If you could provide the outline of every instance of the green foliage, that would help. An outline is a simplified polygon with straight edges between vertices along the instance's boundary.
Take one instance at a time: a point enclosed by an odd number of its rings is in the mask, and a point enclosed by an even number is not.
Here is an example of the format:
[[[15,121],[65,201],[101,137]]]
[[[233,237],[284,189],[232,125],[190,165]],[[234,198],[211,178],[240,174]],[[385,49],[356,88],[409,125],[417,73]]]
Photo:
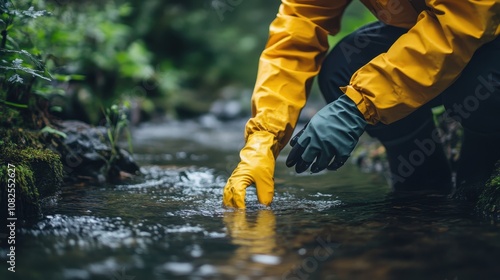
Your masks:
[[[93,106],[97,108],[110,106],[114,100],[144,79],[149,79],[153,74],[153,67],[150,63],[151,55],[139,38],[135,37],[133,28],[120,21],[129,14],[131,9],[125,0],[120,3],[113,1],[101,1],[97,3],[87,2],[79,4],[66,2],[60,5],[52,1],[37,1],[37,6],[52,11],[53,16],[26,25],[26,33],[31,34],[30,40],[41,50],[46,54],[45,58],[48,66],[58,77],[58,81],[71,82],[83,82],[90,86]]]
[[[118,142],[121,137],[124,133],[127,140],[129,148],[129,152],[133,154],[132,139],[131,134],[129,128],[129,123],[127,115],[127,112],[130,108],[130,104],[127,102],[122,102],[122,104],[114,104],[110,107],[105,109],[104,115],[105,115],[106,122],[105,127],[106,125],[107,140],[109,141],[111,149],[111,155],[106,160],[106,164],[104,167],[103,173],[109,175],[112,167],[117,165],[117,161],[119,161],[121,156],[121,152],[119,150]]]
[[[160,92],[175,104],[193,104],[185,90],[194,91],[195,99],[208,103],[222,96],[221,88],[230,85],[238,89],[234,94],[241,94],[241,90],[253,88],[257,72],[258,60],[268,38],[269,25],[275,18],[280,1],[227,1],[223,0],[209,1],[172,1],[152,0],[148,1],[132,0],[131,5],[133,9],[126,22],[136,27],[137,34],[143,38],[147,47],[152,53],[161,73],[170,73],[158,81]],[[366,23],[376,19],[359,1],[353,1],[343,19],[341,33],[330,39],[331,47],[344,36]]]
[[[127,133],[127,138],[129,141],[129,148],[132,153],[131,140],[128,119],[126,113],[131,105],[127,102],[122,103],[124,104],[119,105],[115,104],[105,110],[106,125],[108,140],[110,141],[112,149],[112,153],[116,155],[118,154],[117,147],[117,142],[120,137],[123,133]]]
[[[0,3],[0,24],[2,40],[0,44],[0,70],[0,106],[9,106],[18,109],[27,109],[29,105],[33,88],[38,80],[50,81],[50,75],[37,50],[32,47],[27,41],[22,27],[26,24],[40,17],[49,16],[48,12],[44,10],[36,10],[32,6],[24,8],[16,7],[12,1],[8,0],[2,0]]]
[[[64,138],[68,137],[67,136],[64,132],[60,131],[49,126],[46,126],[39,131],[42,133],[47,133],[54,134],[60,136]]]
[[[50,78],[46,76],[47,74],[44,68],[43,63],[25,50],[19,50],[21,51],[13,50],[1,49],[0,52],[5,59],[1,61],[0,69],[4,70],[4,77],[8,82],[12,83],[16,83],[23,84],[25,80],[19,75],[30,76],[40,78],[44,80],[50,81]]]
[[[268,26],[274,18],[278,9],[279,1],[205,1],[121,0],[83,1],[15,0],[15,7],[11,1],[3,0],[1,24],[8,33],[2,55],[6,57],[0,66],[9,71],[1,77],[11,85],[24,84],[23,88],[11,89],[18,96],[31,92],[44,98],[54,94],[77,93],[83,90],[90,93],[83,108],[94,108],[94,112],[86,110],[87,118],[97,122],[101,107],[107,108],[122,98],[154,101],[145,104],[154,104],[173,116],[179,107],[192,106],[204,111],[212,101],[221,97],[221,88],[228,86],[238,89],[233,94],[240,94],[242,90],[253,88],[260,53],[264,48],[268,35]],[[330,40],[332,45],[342,37],[361,25],[375,18],[358,3],[353,1],[344,18],[342,32]],[[15,100],[0,97],[11,106],[30,104],[26,97]],[[40,83],[45,79],[52,79],[53,83]],[[62,107],[53,107],[52,111],[62,111]]]

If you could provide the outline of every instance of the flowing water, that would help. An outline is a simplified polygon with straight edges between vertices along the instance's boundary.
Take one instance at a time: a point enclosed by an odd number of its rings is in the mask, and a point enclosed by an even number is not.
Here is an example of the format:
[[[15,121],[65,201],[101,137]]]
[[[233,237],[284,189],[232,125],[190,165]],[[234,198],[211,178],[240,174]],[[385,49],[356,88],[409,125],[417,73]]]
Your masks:
[[[148,279],[445,279],[500,279],[500,225],[473,214],[470,206],[441,196],[430,195],[395,198],[379,175],[362,173],[353,165],[346,165],[338,172],[298,175],[284,166],[285,150],[278,159],[275,176],[276,196],[271,208],[259,206],[253,187],[247,191],[247,210],[239,211],[221,208],[222,187],[238,161],[238,150],[242,144],[242,123],[216,125],[209,119],[202,124],[190,123],[146,126],[134,132],[135,154],[145,177],[117,185],[66,186],[58,198],[46,203],[43,218],[31,225],[26,226],[17,232],[16,273],[7,272],[5,265],[7,252],[2,248],[0,279],[113,279],[117,280]]]

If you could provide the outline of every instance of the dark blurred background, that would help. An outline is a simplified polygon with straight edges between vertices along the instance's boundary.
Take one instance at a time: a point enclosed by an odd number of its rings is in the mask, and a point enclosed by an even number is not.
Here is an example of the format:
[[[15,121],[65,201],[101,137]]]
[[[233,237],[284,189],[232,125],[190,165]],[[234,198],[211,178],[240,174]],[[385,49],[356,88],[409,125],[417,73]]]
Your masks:
[[[269,25],[276,15],[280,1],[182,0],[128,0],[75,1],[61,0],[17,0],[11,1],[10,10],[18,11],[9,29],[5,48],[16,50],[24,50],[40,58],[45,65],[45,69],[53,78],[51,83],[42,80],[34,85],[34,91],[51,101],[50,109],[52,113],[66,119],[79,119],[96,125],[101,119],[102,108],[107,108],[114,104],[125,104],[131,108],[133,123],[164,117],[175,118],[190,118],[199,116],[211,111],[221,118],[234,118],[248,115],[250,98],[257,69],[258,58],[266,43]],[[356,0],[344,16],[342,33],[331,38],[331,45],[348,33],[375,18]],[[29,60],[18,55],[26,63],[29,68]],[[9,74],[3,74],[4,81],[10,78]],[[317,99],[318,95],[313,92],[311,99]]]

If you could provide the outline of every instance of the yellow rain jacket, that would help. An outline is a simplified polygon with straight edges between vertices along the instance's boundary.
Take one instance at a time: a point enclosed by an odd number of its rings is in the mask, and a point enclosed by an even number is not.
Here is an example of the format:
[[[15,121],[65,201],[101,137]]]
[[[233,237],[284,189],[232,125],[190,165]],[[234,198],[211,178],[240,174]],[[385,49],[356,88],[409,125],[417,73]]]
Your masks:
[[[388,124],[406,116],[439,94],[455,80],[479,47],[495,38],[500,32],[500,0],[361,0],[374,14],[380,20],[387,24],[410,29],[407,33],[399,38],[387,52],[379,55],[357,71],[343,90],[356,104],[370,125],[379,122]],[[339,31],[341,17],[350,0],[283,0],[276,19],[270,25],[270,36],[265,49],[260,58],[258,75],[252,99],[252,117],[247,124],[245,133],[247,138],[259,130],[269,132],[276,137],[272,149],[275,155],[284,147],[290,138],[301,110],[305,104],[311,81],[317,74],[328,48],[327,35],[334,35]]]

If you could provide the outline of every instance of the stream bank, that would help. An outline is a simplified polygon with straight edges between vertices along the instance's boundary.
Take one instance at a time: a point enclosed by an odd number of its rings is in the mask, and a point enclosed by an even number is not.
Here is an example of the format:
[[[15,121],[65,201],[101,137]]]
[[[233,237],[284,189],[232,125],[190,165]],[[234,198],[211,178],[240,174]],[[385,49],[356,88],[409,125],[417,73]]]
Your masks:
[[[113,146],[109,140],[106,127],[94,127],[78,121],[59,121],[53,120],[51,126],[47,126],[43,129],[32,128],[19,121],[21,112],[3,106],[1,115],[0,130],[0,192],[1,218],[6,218],[9,203],[14,202],[16,207],[15,217],[21,221],[31,221],[42,217],[44,200],[49,201],[57,196],[64,184],[112,181],[118,182],[140,174],[139,168],[129,153],[124,149]]]

